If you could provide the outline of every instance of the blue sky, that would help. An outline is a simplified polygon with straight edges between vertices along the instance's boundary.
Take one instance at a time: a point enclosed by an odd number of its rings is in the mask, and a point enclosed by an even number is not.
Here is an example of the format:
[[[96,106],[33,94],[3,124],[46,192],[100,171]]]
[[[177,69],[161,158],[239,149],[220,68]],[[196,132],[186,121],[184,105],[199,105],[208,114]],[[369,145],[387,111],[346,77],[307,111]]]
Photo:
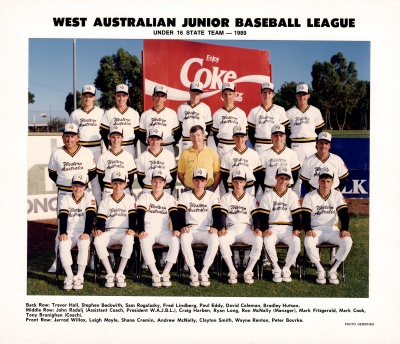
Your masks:
[[[270,51],[270,62],[272,66],[272,80],[277,90],[286,81],[304,82],[311,85],[311,68],[315,61],[330,61],[331,57],[339,52],[343,53],[348,61],[355,61],[359,80],[370,80],[370,43],[353,41],[216,41],[199,41],[198,42]],[[73,92],[73,39],[29,39],[29,91],[35,95],[35,103],[29,105],[29,121],[33,121],[34,114],[36,122],[44,120],[40,117],[40,113],[46,113],[49,120],[51,105],[51,115],[67,119],[68,113],[64,111],[65,99],[69,92]],[[143,48],[143,40],[85,39],[76,39],[76,82],[78,92],[84,84],[93,84],[100,65],[100,59],[105,56],[115,54],[120,47],[138,57],[140,61]]]

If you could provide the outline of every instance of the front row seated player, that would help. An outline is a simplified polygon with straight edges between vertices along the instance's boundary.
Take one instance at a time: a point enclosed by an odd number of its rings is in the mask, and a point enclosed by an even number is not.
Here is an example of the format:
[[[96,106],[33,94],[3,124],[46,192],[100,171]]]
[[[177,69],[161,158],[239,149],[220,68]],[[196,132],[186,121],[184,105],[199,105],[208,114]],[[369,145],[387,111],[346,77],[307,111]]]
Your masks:
[[[329,282],[332,284],[338,284],[337,269],[341,263],[345,260],[350,251],[352,244],[352,240],[348,231],[349,221],[348,209],[345,200],[340,192],[332,188],[334,180],[334,176],[330,169],[326,167],[320,172],[318,183],[320,188],[307,194],[304,198],[302,206],[302,221],[304,230],[306,235],[304,244],[308,255],[317,268],[317,284],[326,284],[326,273],[320,261],[319,252],[316,246],[324,242],[339,245],[339,249],[336,255],[336,259],[331,269],[328,273]],[[338,215],[341,222],[341,231],[338,227]]]
[[[218,232],[221,206],[219,199],[215,193],[205,190],[208,179],[207,171],[203,168],[199,168],[194,170],[192,181],[194,185],[194,190],[182,193],[179,199],[178,208],[179,226],[181,229],[181,248],[187,264],[190,270],[191,286],[195,287],[199,286],[199,279],[201,286],[207,287],[210,285],[208,272],[218,250],[219,243],[218,238]],[[193,251],[191,245],[196,243],[200,243],[208,245],[200,276],[195,267],[195,263]]]
[[[232,172],[232,177],[233,191],[224,195],[221,200],[221,219],[219,235],[220,251],[229,269],[228,279],[228,283],[234,284],[237,283],[237,273],[232,260],[232,252],[230,246],[236,242],[252,245],[249,261],[244,272],[244,282],[248,284],[254,283],[253,276],[253,269],[257,261],[260,257],[263,243],[260,227],[259,209],[257,208],[256,199],[245,191],[246,181],[245,171],[241,167]],[[250,229],[252,224],[255,230]]]
[[[146,264],[152,273],[152,283],[153,287],[167,287],[171,286],[170,277],[170,271],[178,256],[180,245],[179,238],[180,236],[177,205],[174,197],[162,191],[166,184],[166,170],[154,170],[151,181],[152,189],[152,193],[142,193],[137,203],[137,224],[142,253]],[[167,245],[169,248],[165,266],[163,273],[160,275],[155,263],[156,263],[152,247],[155,244]],[[170,229],[170,221],[172,221],[172,232]]]
[[[276,184],[272,191],[265,194],[262,199],[260,205],[261,228],[263,228],[264,244],[273,266],[273,281],[277,283],[282,282],[292,282],[290,267],[294,265],[301,248],[300,235],[300,220],[301,208],[299,200],[295,192],[288,188],[288,184],[292,177],[290,167],[282,166],[277,169],[275,178]],[[275,245],[281,242],[289,246],[285,264],[282,271],[278,264],[278,258]]]
[[[136,220],[136,209],[134,197],[124,193],[128,178],[124,170],[117,170],[112,173],[111,180],[112,194],[103,199],[99,207],[97,217],[97,229],[94,233],[94,244],[99,258],[103,264],[107,272],[105,286],[107,288],[113,288],[116,282],[117,287],[122,288],[126,286],[124,270],[129,259],[133,251],[134,235]],[[118,244],[122,245],[120,264],[115,276],[109,260],[107,246],[112,246]]]
[[[90,234],[92,230],[96,212],[96,205],[95,198],[90,194],[84,192],[88,182],[88,177],[86,173],[78,173],[73,176],[71,185],[72,187],[72,193],[66,195],[61,199],[58,217],[60,225],[60,234],[58,238],[59,242],[60,259],[67,276],[64,282],[64,290],[71,290],[69,289],[79,290],[83,288],[84,276],[85,269],[88,261],[88,253],[90,241]],[[77,261],[78,267],[77,275],[73,276],[72,265],[72,258],[70,250],[78,245],[79,252]]]

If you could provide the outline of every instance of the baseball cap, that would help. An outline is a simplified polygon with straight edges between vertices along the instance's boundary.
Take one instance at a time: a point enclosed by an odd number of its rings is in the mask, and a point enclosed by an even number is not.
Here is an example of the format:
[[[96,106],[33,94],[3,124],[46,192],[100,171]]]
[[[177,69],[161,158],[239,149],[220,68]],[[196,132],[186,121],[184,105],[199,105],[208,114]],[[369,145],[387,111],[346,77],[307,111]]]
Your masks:
[[[156,93],[161,93],[165,95],[167,95],[168,91],[168,89],[165,85],[161,85],[159,84],[154,87],[153,96]]]
[[[276,124],[272,126],[271,131],[272,134],[278,133],[282,133],[285,134],[285,126],[281,124]]]
[[[96,94],[96,90],[94,86],[92,85],[84,85],[82,89],[82,95],[86,94],[90,94],[94,95]]]
[[[246,180],[246,174],[244,170],[239,167],[240,168],[235,169],[232,173],[232,180],[239,179]]]
[[[274,91],[274,84],[269,82],[265,82],[267,83],[263,83],[261,87],[261,91],[263,91],[265,89],[269,89],[273,91]]]
[[[240,125],[236,125],[235,127],[234,125],[233,132],[233,136],[238,135],[247,135],[247,131],[245,126]]]
[[[320,132],[318,136],[317,141],[320,140],[324,140],[330,142],[331,142],[332,137],[330,133],[326,132]]]
[[[151,129],[150,129],[148,134],[148,138],[156,138],[163,139],[163,132],[161,128],[159,127],[155,127]]]
[[[121,135],[122,137],[123,135],[123,127],[121,126],[113,125],[110,129],[110,135],[114,133],[117,133]]]
[[[73,134],[78,135],[79,133],[79,129],[77,125],[72,123],[67,123],[64,128],[64,134]]]
[[[203,168],[197,168],[196,170],[195,168],[193,175],[193,179],[208,179],[208,175],[206,170]]]
[[[222,92],[226,90],[229,90],[235,92],[235,84],[231,82],[226,82],[222,84]]]
[[[309,89],[307,84],[301,84],[296,87],[296,94],[298,94],[302,93],[307,94],[309,93]]]
[[[203,89],[204,85],[199,81],[193,81],[190,85],[190,91],[203,93]]]
[[[72,183],[75,184],[87,185],[88,181],[88,177],[87,174],[79,173],[75,173],[72,179]]]
[[[129,89],[128,86],[124,84],[121,84],[117,86],[116,85],[116,89],[115,93],[121,93],[128,94]]]
[[[281,166],[277,169],[276,174],[276,176],[279,176],[284,175],[290,178],[292,178],[292,176],[290,168],[289,168],[285,166]]]
[[[125,182],[127,181],[127,177],[125,172],[118,170],[117,170],[112,173],[111,180],[112,182],[117,181]]]
[[[328,177],[333,179],[334,177],[334,175],[333,171],[329,171],[331,170],[327,167],[324,167],[320,170],[319,179],[323,177]]]
[[[157,177],[164,178],[162,179],[166,180],[166,176],[164,171],[160,170],[154,170],[152,174],[152,179]]]

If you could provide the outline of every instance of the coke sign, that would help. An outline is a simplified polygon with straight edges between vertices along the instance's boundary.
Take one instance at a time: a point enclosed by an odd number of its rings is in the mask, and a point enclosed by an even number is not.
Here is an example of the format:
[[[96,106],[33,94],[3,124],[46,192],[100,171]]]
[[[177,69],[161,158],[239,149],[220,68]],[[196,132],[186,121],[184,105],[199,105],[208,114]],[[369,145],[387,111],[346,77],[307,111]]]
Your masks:
[[[224,105],[221,96],[221,90],[223,82],[233,82],[236,86],[236,92],[235,105],[242,109],[248,114],[251,109],[261,103],[260,90],[262,82],[272,82],[271,66],[269,62],[269,52],[265,51],[193,42],[173,40],[144,40],[143,63],[144,111],[153,106],[152,96],[155,84],[164,84],[169,88],[168,95],[168,100],[164,105],[176,111],[181,104],[189,99],[189,88],[191,81],[200,80],[204,85],[202,101],[211,107],[213,113]]]

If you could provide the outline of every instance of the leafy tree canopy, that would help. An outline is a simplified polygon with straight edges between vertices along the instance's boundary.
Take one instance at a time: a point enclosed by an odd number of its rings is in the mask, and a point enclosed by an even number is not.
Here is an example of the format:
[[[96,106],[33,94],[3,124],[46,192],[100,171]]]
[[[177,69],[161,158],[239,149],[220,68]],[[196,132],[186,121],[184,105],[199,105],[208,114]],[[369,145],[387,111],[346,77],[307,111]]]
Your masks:
[[[33,104],[35,102],[34,98],[34,94],[32,94],[32,93],[28,91],[28,104]]]

